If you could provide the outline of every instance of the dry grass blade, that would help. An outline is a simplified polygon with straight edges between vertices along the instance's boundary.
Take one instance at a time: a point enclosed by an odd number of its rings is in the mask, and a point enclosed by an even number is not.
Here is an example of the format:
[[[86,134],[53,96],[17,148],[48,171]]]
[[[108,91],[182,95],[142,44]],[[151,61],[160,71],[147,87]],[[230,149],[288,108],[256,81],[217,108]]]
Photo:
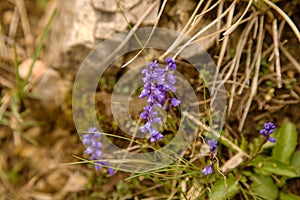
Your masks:
[[[222,14],[224,6],[224,1],[221,1],[219,7],[218,5],[217,16],[218,17]],[[216,29],[219,30],[221,29],[222,22],[220,21],[218,21],[216,25]],[[219,46],[219,40],[220,36],[218,33],[218,36],[216,40],[216,45]],[[228,26],[228,24],[226,24],[226,28],[227,28],[231,25]]]
[[[279,45],[281,52],[282,50],[283,55],[287,58],[300,74],[300,65],[298,61],[290,54],[282,44]]]
[[[1,100],[1,104],[2,104],[0,108],[0,122],[1,120],[3,116],[3,115],[8,107],[9,107],[11,100],[11,94],[7,92],[7,94],[6,92]]]
[[[5,55],[7,54],[7,52],[4,38],[2,32],[2,27],[0,23],[0,58]]]
[[[237,20],[237,22],[232,25],[225,33],[222,34],[225,36],[226,36],[233,32],[237,27],[239,24],[239,23],[244,17],[248,11],[252,3],[252,0],[249,0],[249,1],[246,8],[243,13],[241,17]]]
[[[192,185],[187,193],[187,199],[192,200],[197,200],[205,190],[203,190],[203,185],[199,183],[197,179],[193,179]]]
[[[9,88],[14,88],[14,84],[9,80],[8,80],[4,77],[0,76],[0,84],[1,84],[6,87]]]
[[[156,21],[155,19],[155,23],[147,40],[139,52],[131,59],[123,65],[120,67],[123,68],[127,66],[135,60],[145,49],[145,48],[148,44],[154,32],[154,31],[158,24],[160,18],[164,10],[165,6],[167,2],[167,0],[164,0],[163,5],[162,3],[161,9],[158,15]],[[157,4],[153,4],[154,6]]]
[[[220,33],[221,33],[227,30],[228,28],[227,24],[223,25],[220,29],[218,29],[212,33],[204,36],[200,37],[193,42],[192,44],[194,43],[198,43],[202,41],[204,41],[209,44],[206,47],[205,45],[205,49],[208,49],[215,45],[217,42],[217,46],[220,41],[219,38]],[[240,25],[249,21],[254,18],[255,18],[255,15],[250,15],[248,18],[244,19],[243,20],[239,22],[239,26]],[[234,19],[239,17],[239,12],[235,17],[234,15],[233,21],[234,21],[236,20]],[[220,69],[219,70],[217,66],[216,74],[218,74],[220,70]],[[217,28],[218,24],[218,22],[216,25]],[[220,68],[222,66],[218,67]],[[225,39],[227,38],[226,36]],[[208,40],[209,42],[206,41]]]
[[[192,24],[192,28],[187,31],[187,34],[188,36],[199,23],[203,17],[205,15],[202,13],[206,13],[212,1],[213,0],[209,0],[204,3],[206,3],[201,13],[202,14],[197,15],[193,21]],[[215,3],[215,4],[219,4],[217,3],[219,2]]]
[[[223,165],[220,170],[224,173],[226,173],[234,169],[240,165],[243,161],[243,157],[244,157],[242,153],[240,152],[239,152],[232,157],[225,163]]]
[[[234,60],[231,67],[234,71],[233,72],[233,82],[236,82],[236,78],[239,67],[241,57],[245,46],[248,38],[249,38],[249,35],[254,23],[254,20],[252,20],[246,27],[246,29],[242,34],[239,40],[236,51],[236,56],[235,54]],[[228,108],[228,115],[231,111],[231,109],[233,105],[233,101],[235,94],[236,84],[232,84]],[[228,80],[230,74],[228,73],[225,78],[225,81]],[[254,13],[253,15],[255,15]]]
[[[100,65],[102,65],[102,63],[106,63],[115,56],[115,54],[121,50],[128,42],[130,39],[135,33],[135,32],[142,23],[155,7],[157,3],[153,3],[148,9],[134,26],[128,34],[124,39],[120,45],[112,52],[111,53],[106,59],[104,59]]]
[[[259,22],[260,20],[260,25],[259,29],[257,45],[256,51],[254,57],[257,60],[253,61],[253,64],[255,64],[255,70],[254,75],[252,79],[251,90],[245,106],[239,125],[238,130],[241,132],[243,128],[244,124],[254,97],[257,91],[258,84],[258,80],[260,67],[261,62],[262,48],[264,36],[264,16],[261,16]]]
[[[275,18],[273,21],[273,35],[274,47],[275,63],[276,70],[277,76],[277,84],[278,88],[281,88],[282,86],[281,68],[280,62],[279,45],[278,31],[277,26],[277,21]]]
[[[246,27],[246,29],[242,34],[237,44],[236,54],[235,55],[232,61],[227,63],[227,64],[223,69],[222,74],[221,72],[221,77],[224,77],[221,84],[218,85],[217,90],[231,77],[233,72],[234,72],[235,76],[239,67],[240,58],[241,58],[243,50],[248,38],[248,36],[255,20],[255,18],[253,18]],[[230,113],[233,102],[233,98],[235,91],[235,85],[233,84],[233,89],[231,89],[231,96],[229,101],[229,105],[227,113],[229,114]],[[236,82],[236,78],[234,78],[233,83],[235,83]],[[215,99],[215,96],[213,96],[213,99]],[[226,68],[230,67],[229,68],[229,69]]]
[[[225,39],[223,41],[222,46],[220,51],[219,56],[217,63],[217,73],[218,73],[220,68],[225,54],[226,48],[228,44],[229,37],[225,37]],[[230,27],[230,26],[232,23],[234,13],[235,9],[235,6],[233,6],[229,13],[226,25],[226,28]]]
[[[225,39],[223,41],[219,55],[218,59],[217,64],[215,75],[215,80],[217,80],[217,76],[219,75],[220,68],[225,55],[225,53],[228,43],[229,37],[225,37]],[[232,22],[235,9],[235,6],[233,6],[229,13],[226,25],[226,29],[227,28],[231,25]],[[214,81],[212,89],[212,94],[214,94],[215,82],[216,81]]]
[[[19,8],[15,7],[12,19],[10,25],[8,37],[12,39],[14,38],[16,33],[20,17],[19,14],[18,9]]]
[[[175,177],[176,177],[180,176],[183,172],[182,170],[178,170],[179,165],[182,160],[183,157],[185,153],[184,151],[177,157],[179,158],[176,162],[176,170],[174,176]],[[177,192],[177,188],[178,180],[176,179],[174,179],[172,183],[172,191],[169,197],[168,196],[168,200],[170,200],[174,199],[174,196]]]
[[[214,9],[217,5],[225,3],[223,2],[225,1],[221,0],[219,1],[218,1],[212,6],[208,9],[207,10],[203,10],[203,12],[202,12],[198,15],[195,17],[195,19],[192,24],[193,26],[198,24],[200,20],[199,17],[200,17]]]
[[[126,149],[124,156],[123,155],[122,160],[124,160],[127,156],[129,151],[132,147],[134,140],[139,129],[139,126],[141,122],[141,120],[140,118],[136,126],[133,134],[129,144],[127,148]],[[121,166],[120,165],[116,167],[117,169]]]
[[[181,33],[176,39],[173,43],[168,49],[159,59],[162,59],[167,56],[170,52],[176,48],[178,44],[182,41],[184,33],[185,33],[192,23],[192,20],[194,20],[195,16],[203,2],[205,1],[203,0],[201,0],[197,5],[197,6],[194,11],[192,15],[189,19],[187,23],[181,32]]]
[[[268,0],[264,0],[265,3],[279,13],[289,25],[295,34],[300,44],[300,33],[297,27],[287,14],[285,12],[272,2]]]
[[[208,126],[197,119],[189,113],[185,111],[181,114],[189,119],[196,123],[196,124],[202,128],[206,131],[211,133],[216,137],[220,137],[222,141],[230,146],[230,148],[238,152],[240,152],[246,157],[250,158],[250,156],[240,148],[232,142],[227,138],[223,136],[220,136],[220,133],[219,133]]]
[[[250,40],[248,42],[248,47],[246,51],[247,56],[246,57],[245,67],[245,71],[244,75],[245,73],[244,79],[242,83],[238,92],[238,95],[241,95],[243,91],[246,86],[246,85],[249,80],[249,76],[251,71],[250,67],[251,63],[251,58],[252,52],[251,54],[252,50],[251,52],[253,42],[254,41]]]
[[[27,52],[28,56],[32,56],[33,54],[32,46],[33,42],[33,37],[31,31],[29,22],[24,1],[25,0],[16,0],[16,4],[18,8],[21,18],[22,27],[24,32],[27,49]]]
[[[225,16],[226,16],[228,12],[232,9],[233,5],[234,7],[236,3],[236,0],[234,0],[232,4],[227,8],[228,9],[224,11],[221,16],[220,16],[214,20],[200,31],[197,33],[191,38],[183,45],[182,45],[173,58],[173,59],[177,59],[175,58],[189,45],[197,38],[213,26],[220,20]]]

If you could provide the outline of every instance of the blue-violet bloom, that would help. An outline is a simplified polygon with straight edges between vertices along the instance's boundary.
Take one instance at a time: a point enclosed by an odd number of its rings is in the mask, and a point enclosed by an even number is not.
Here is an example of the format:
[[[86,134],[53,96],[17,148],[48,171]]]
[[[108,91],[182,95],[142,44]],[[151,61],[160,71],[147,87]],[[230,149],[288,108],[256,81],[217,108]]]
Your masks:
[[[208,140],[207,143],[210,147],[210,151],[212,154],[216,154],[216,150],[217,150],[218,143],[216,139],[210,139],[212,140]]]
[[[268,122],[264,124],[264,129],[262,129],[261,128],[260,133],[263,137],[267,137],[270,142],[274,143],[276,142],[275,138],[269,137],[271,133],[272,134],[273,133],[276,127],[275,127],[274,123],[270,122]]]
[[[176,107],[180,105],[180,101],[175,98],[171,98],[169,102],[167,96],[167,92],[176,92],[175,84],[176,80],[175,76],[168,72],[176,70],[176,63],[174,59],[168,57],[166,60],[167,67],[165,69],[159,68],[156,60],[147,64],[148,68],[141,71],[142,74],[144,74],[143,80],[144,84],[144,88],[141,93],[139,97],[142,98],[147,98],[148,105],[144,107],[144,111],[140,114],[140,118],[146,120],[146,122],[140,129],[141,132],[150,134],[150,142],[154,142],[163,138],[162,133],[158,131],[159,124],[163,120],[158,116],[158,112],[154,108],[162,108],[167,101],[171,106]],[[167,104],[165,109],[167,109],[169,105]]]
[[[85,151],[84,152],[89,155],[90,155],[91,160],[95,160],[95,170],[100,170],[104,164],[104,166],[107,166],[107,170],[108,174],[113,175],[114,173],[113,169],[109,168],[108,166],[109,166],[107,162],[97,161],[102,159],[102,154],[101,147],[102,149],[102,144],[99,140],[99,139],[101,136],[100,132],[95,128],[93,127],[88,130],[88,133],[84,134],[82,139],[83,145],[84,143],[87,147]]]
[[[207,166],[201,171],[204,176],[209,175],[207,174],[212,174],[212,167],[213,166],[209,165]]]

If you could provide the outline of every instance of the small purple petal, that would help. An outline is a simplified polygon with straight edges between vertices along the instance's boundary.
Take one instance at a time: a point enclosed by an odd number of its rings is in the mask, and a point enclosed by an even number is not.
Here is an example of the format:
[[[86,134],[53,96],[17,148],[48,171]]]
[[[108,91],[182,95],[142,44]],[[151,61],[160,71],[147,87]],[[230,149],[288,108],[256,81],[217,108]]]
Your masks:
[[[153,121],[155,123],[160,123],[162,121],[161,118],[154,118]]]
[[[147,66],[152,70],[156,68],[157,66],[158,68],[157,60],[152,61],[154,62],[147,63]]]
[[[90,145],[85,151],[85,153],[89,155],[93,153],[93,149]]]
[[[149,72],[150,71],[146,69],[142,69],[141,73],[144,74],[148,74]]]
[[[86,145],[91,143],[91,138],[87,137],[84,137],[86,135],[84,135],[82,141],[84,145],[85,144]]]
[[[168,82],[173,85],[176,83],[176,79],[174,75],[173,74],[169,74],[167,75],[168,79]]]
[[[102,170],[102,163],[100,162],[96,162],[94,165],[96,171],[100,170],[101,168]]]
[[[211,139],[213,140],[208,140],[207,143],[210,147],[210,152],[214,154],[215,154],[217,149],[218,143],[215,139]]]
[[[270,134],[272,134],[274,131],[274,129],[271,129],[267,132]]]
[[[114,170],[111,168],[107,167],[107,171],[110,176],[114,175]]]
[[[160,140],[164,137],[163,136],[160,132],[157,132],[153,134],[150,136],[150,142],[154,142],[158,140]]]
[[[150,93],[150,91],[145,89],[144,89],[139,96],[139,98],[143,98],[149,95]]]
[[[94,154],[95,155],[95,159],[99,160],[100,158],[101,160],[102,152],[100,150],[96,150]]]
[[[260,131],[260,132],[262,136],[266,136],[267,134],[266,135],[266,131],[267,130],[263,129],[261,130]]]
[[[271,137],[269,137],[268,140],[269,141],[273,143],[276,143],[276,139]]]
[[[99,132],[95,127],[93,127],[89,129],[88,132],[88,133],[92,133]]]
[[[141,113],[140,116],[141,119],[147,119],[148,117],[148,113],[145,111]]]
[[[167,57],[166,60],[167,65],[168,65],[170,70],[175,70],[176,68],[176,64],[175,60],[169,57]]]
[[[276,127],[275,127],[274,123],[270,122],[268,122],[264,124],[264,129],[262,129],[260,130],[260,134],[264,137],[269,137],[268,140],[271,142],[275,143],[277,141],[273,138],[272,138],[268,136],[273,133]]]
[[[174,108],[175,107],[179,106],[181,102],[175,98],[171,98],[171,104]]]
[[[212,169],[211,165],[209,165],[205,167],[201,172],[202,172],[204,176],[207,176],[208,174],[212,174]]]
[[[269,123],[265,123],[264,126],[264,127],[267,131],[269,128]]]
[[[145,133],[148,132],[151,127],[151,123],[150,122],[146,122],[143,126],[139,128],[141,132]]]

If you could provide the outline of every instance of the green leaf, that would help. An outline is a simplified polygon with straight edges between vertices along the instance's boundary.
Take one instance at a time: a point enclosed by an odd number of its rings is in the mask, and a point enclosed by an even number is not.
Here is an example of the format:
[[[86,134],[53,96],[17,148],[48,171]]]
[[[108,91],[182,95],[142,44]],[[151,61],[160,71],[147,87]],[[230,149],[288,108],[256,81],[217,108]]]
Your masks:
[[[210,199],[211,200],[224,200],[228,198],[226,197],[231,197],[235,195],[239,190],[237,183],[234,181],[234,177],[233,177],[226,179],[227,186],[227,190],[226,192],[225,184],[223,179],[221,179],[217,181],[212,189],[212,193]]]
[[[276,139],[276,145],[275,145],[273,150],[272,157],[284,163],[289,164],[290,158],[296,147],[298,138],[298,134],[297,133],[295,124],[294,124],[291,122],[286,122],[286,123],[282,125],[282,126],[278,131],[278,135],[279,135]]]
[[[296,171],[295,168],[290,165],[288,165],[277,160],[273,158],[267,158],[257,157],[251,164],[251,165],[256,167],[257,168],[265,171],[271,174],[275,174],[277,175],[284,176],[292,178],[297,177],[299,176]]]
[[[292,194],[280,193],[280,200],[300,200],[300,197],[296,195]]]
[[[296,171],[298,176],[300,176],[300,152],[299,150],[295,152],[294,152],[291,159],[291,165]]]
[[[272,178],[268,176],[253,176],[253,181],[251,185],[251,189],[257,196],[262,198],[266,200],[273,200],[277,199],[278,193],[278,189],[276,185],[273,182]]]

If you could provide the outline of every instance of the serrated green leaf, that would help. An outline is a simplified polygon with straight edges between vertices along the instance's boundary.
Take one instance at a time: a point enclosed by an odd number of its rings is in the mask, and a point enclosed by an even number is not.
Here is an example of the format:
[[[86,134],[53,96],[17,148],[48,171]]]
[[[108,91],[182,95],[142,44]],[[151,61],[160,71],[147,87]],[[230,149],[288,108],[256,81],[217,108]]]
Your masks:
[[[227,185],[227,192],[225,186],[224,181],[225,180],[221,179],[217,181],[212,189],[212,193],[210,199],[211,200],[224,200],[228,198],[226,197],[231,197],[235,195],[238,191],[239,189],[237,183],[235,183],[233,176],[232,178],[228,178],[226,181]]]
[[[277,174],[275,175],[285,176],[291,178],[297,177],[299,176],[297,173],[297,172],[294,167],[291,166],[281,162],[273,158],[267,158],[257,157],[251,164],[251,165],[256,167],[257,168],[267,172],[271,174]]]
[[[296,171],[298,176],[300,176],[300,152],[299,150],[295,152],[294,152],[291,158],[291,165]]]
[[[286,123],[282,125],[282,126],[278,131],[278,135],[279,135],[276,139],[276,144],[273,149],[272,156],[274,158],[284,163],[289,164],[290,160],[290,158],[296,147],[297,146],[298,136],[295,124],[294,124],[291,122],[286,122]]]
[[[257,196],[262,198],[266,200],[273,200],[277,199],[278,193],[278,189],[276,185],[274,183],[271,177],[267,176],[253,176],[253,181],[251,185],[251,189]]]
[[[292,194],[280,193],[280,200],[300,200],[300,197],[296,195]]]

